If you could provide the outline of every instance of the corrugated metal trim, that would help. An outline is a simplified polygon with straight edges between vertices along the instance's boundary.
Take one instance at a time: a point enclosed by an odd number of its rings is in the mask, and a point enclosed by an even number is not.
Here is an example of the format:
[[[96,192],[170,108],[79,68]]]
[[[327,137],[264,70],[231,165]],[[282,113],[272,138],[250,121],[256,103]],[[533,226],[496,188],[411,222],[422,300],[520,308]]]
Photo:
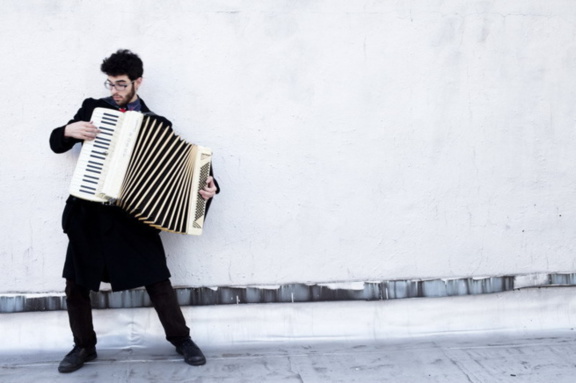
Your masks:
[[[375,282],[354,282],[350,288],[351,283],[303,284],[290,284],[272,287],[265,286],[223,287],[175,288],[181,306],[219,305],[223,304],[274,303],[366,300],[381,300],[415,298],[459,296],[498,293],[520,288],[555,286],[576,286],[576,273],[566,274],[532,274],[526,275],[473,278],[419,280],[402,280]],[[63,310],[67,309],[65,298],[63,294],[8,294],[0,295],[0,313]],[[92,294],[92,306],[98,309],[148,307],[152,306],[144,288],[119,292],[102,291]]]

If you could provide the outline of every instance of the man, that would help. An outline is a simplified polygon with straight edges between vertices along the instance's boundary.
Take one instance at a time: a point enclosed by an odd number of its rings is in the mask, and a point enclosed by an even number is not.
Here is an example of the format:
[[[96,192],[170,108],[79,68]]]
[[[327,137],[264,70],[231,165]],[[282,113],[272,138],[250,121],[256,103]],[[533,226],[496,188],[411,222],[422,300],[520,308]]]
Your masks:
[[[115,291],[145,286],[166,334],[166,339],[176,347],[176,351],[184,356],[185,362],[191,365],[204,365],[206,360],[202,352],[190,337],[190,332],[177,301],[175,293],[169,280],[170,276],[159,231],[141,222],[116,206],[87,201],[71,196],[67,200],[62,219],[62,226],[69,239],[63,275],[66,280],[66,300],[70,326],[74,339],[74,348],[64,358],[58,368],[61,373],[76,371],[85,363],[97,357],[96,348],[97,338],[93,328],[90,295],[90,290],[98,291],[101,281],[109,282]],[[143,81],[143,63],[137,55],[127,50],[119,50],[103,61],[100,69],[108,76],[105,85],[111,92],[110,97],[99,99],[86,99],[72,120],[66,125],[53,130],[50,137],[50,147],[56,154],[68,151],[77,143],[94,139],[100,130],[90,122],[93,110],[98,107],[120,110],[135,110],[147,114],[153,114],[137,93]],[[211,175],[200,194],[207,201],[206,212],[212,198],[220,189]],[[154,116],[166,124],[171,125],[164,117]]]

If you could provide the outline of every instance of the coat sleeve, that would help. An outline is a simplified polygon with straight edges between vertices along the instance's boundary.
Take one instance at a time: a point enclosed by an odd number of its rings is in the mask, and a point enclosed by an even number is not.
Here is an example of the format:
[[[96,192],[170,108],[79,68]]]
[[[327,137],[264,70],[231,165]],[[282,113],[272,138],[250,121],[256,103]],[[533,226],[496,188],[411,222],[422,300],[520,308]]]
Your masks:
[[[77,112],[73,119],[72,119],[65,125],[54,129],[51,134],[49,141],[51,150],[56,153],[63,153],[71,149],[76,144],[83,141],[81,140],[64,136],[64,131],[66,126],[71,123],[79,121],[89,121],[92,112],[94,108],[95,99],[86,99],[83,103],[81,107]]]

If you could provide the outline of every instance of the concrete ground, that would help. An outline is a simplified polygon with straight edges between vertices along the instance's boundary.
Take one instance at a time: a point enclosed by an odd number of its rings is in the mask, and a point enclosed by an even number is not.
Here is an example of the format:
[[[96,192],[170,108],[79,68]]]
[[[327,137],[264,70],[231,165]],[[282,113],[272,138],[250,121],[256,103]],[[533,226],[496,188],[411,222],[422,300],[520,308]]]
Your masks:
[[[572,383],[576,381],[576,333],[572,330],[560,332],[543,332],[520,335],[506,334],[446,336],[424,337],[413,339],[372,342],[321,342],[313,344],[273,343],[231,348],[204,348],[209,362],[204,366],[194,367],[185,364],[169,345],[152,349],[99,349],[99,358],[73,373],[60,375],[56,370],[63,353],[49,352],[18,355],[3,355],[0,364],[0,383],[79,382],[119,383],[130,382],[228,382],[232,383],[277,382],[315,383],[320,382],[374,382],[417,383],[421,382],[460,383],[466,382],[477,383],[513,382],[520,383]]]

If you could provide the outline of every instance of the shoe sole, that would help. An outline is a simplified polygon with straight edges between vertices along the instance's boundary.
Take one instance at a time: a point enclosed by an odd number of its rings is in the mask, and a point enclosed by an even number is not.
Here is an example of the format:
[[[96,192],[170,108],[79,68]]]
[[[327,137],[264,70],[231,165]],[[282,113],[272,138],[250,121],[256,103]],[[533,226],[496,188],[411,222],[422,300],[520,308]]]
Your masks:
[[[206,360],[204,358],[204,360],[197,362],[189,362],[185,361],[185,363],[186,363],[193,366],[201,366],[206,364]]]

